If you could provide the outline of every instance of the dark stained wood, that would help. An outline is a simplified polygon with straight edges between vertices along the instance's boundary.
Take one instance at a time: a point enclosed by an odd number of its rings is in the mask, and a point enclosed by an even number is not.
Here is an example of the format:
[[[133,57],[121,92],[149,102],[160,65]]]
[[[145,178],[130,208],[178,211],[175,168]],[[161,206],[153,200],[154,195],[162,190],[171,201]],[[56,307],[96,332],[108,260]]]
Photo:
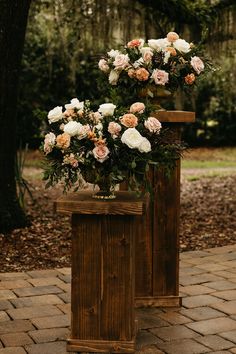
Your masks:
[[[93,340],[88,341],[86,340],[68,339],[68,343],[67,348],[68,351],[78,352],[82,352],[103,353],[134,353],[135,351],[135,347],[134,342],[130,341],[102,341],[104,340],[99,341]]]
[[[100,214],[127,215],[142,215],[144,211],[145,205],[143,202],[143,198],[137,198],[136,193],[132,192],[126,192],[118,191],[116,192],[117,198],[112,200],[97,200],[93,198],[91,191],[81,191],[72,194],[72,193],[62,197],[57,200],[56,204],[56,208],[57,212],[65,213],[86,214],[95,214],[102,215]]]
[[[116,203],[112,201],[102,201],[102,205],[110,210],[110,214],[105,213],[98,200],[92,199],[94,208],[91,208],[91,193],[77,193],[76,196],[70,195],[60,198],[55,204],[56,210],[72,213],[72,297],[71,302],[72,316],[71,337],[68,341],[68,350],[78,352],[99,352],[122,353],[133,353],[135,349],[135,341],[136,325],[134,316],[135,298],[135,255],[136,217],[140,217],[141,211],[145,210],[145,198],[137,198],[134,193],[121,192]],[[124,215],[127,204],[128,215]],[[105,206],[110,203],[109,209]],[[88,214],[83,214],[86,209]],[[132,209],[132,215],[128,214]],[[119,214],[122,210],[123,215]]]
[[[195,122],[195,112],[183,111],[179,111],[173,110],[175,111],[157,110],[159,111],[152,112],[152,116],[157,118],[160,122],[179,123],[190,123]]]

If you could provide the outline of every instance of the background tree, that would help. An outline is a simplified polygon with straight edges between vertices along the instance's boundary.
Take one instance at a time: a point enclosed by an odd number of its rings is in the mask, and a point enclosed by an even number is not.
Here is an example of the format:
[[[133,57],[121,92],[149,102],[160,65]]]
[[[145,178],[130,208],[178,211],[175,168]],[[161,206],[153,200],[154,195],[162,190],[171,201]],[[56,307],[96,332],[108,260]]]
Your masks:
[[[16,122],[18,87],[20,66],[23,49],[27,20],[30,4],[30,0],[14,0],[8,1],[4,0],[0,0],[0,94],[0,186],[0,232],[5,232],[11,229],[26,225],[26,217],[19,204],[16,191],[15,171],[16,149],[16,130],[17,120]]]

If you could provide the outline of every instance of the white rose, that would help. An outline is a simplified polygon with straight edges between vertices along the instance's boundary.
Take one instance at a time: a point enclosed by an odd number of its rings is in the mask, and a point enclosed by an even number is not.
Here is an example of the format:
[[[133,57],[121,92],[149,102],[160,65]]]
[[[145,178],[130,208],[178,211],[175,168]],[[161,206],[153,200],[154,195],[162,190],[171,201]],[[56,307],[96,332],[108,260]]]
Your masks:
[[[81,129],[82,125],[81,123],[74,121],[70,121],[66,124],[65,124],[64,128],[64,132],[70,135],[70,136],[74,136],[78,134],[79,129]]]
[[[114,58],[118,55],[122,53],[118,50],[114,50],[112,49],[111,51],[107,52],[108,56],[112,58]]]
[[[63,118],[62,106],[58,106],[53,109],[49,111],[48,115],[48,119],[50,124],[53,123],[57,122],[58,121]]]
[[[110,84],[112,85],[116,85],[119,78],[119,72],[115,71],[116,70],[111,70],[110,75],[109,73],[109,77],[108,79]]]
[[[112,116],[114,113],[114,111],[116,107],[117,106],[111,103],[105,103],[101,105],[100,104],[98,111],[99,112],[103,115],[101,116]]]
[[[169,60],[171,53],[169,51],[165,51],[164,56],[164,60],[163,60],[165,64],[167,64]]]
[[[191,49],[190,44],[183,39],[177,39],[177,40],[173,42],[173,44],[174,48],[181,52],[186,53],[188,53]]]
[[[100,121],[98,124],[93,127],[95,128],[99,131],[102,131],[103,129],[103,125]]]
[[[113,63],[114,66],[116,70],[122,70],[126,68],[128,65],[129,67],[129,58],[128,54],[118,54],[118,56],[117,54]]]
[[[84,102],[80,102],[77,98],[73,98],[71,101],[71,103],[67,104],[65,104],[65,106],[66,110],[75,109],[75,108],[79,110],[83,110],[84,106]]]
[[[136,68],[140,68],[138,67],[143,66],[144,62],[144,60],[142,57],[140,58],[133,63],[133,67]]]
[[[137,148],[137,150],[142,142],[143,137],[142,136],[135,128],[129,128],[122,134],[121,139],[122,143],[126,144],[129,148],[133,149]]]
[[[155,50],[159,52],[163,50],[167,47],[171,45],[171,43],[166,39],[168,38],[162,38],[158,39],[152,39],[148,40],[148,43],[149,47],[150,47]]]
[[[146,153],[151,151],[151,145],[148,139],[144,137],[143,137],[141,142],[138,148],[138,150],[142,153]]]

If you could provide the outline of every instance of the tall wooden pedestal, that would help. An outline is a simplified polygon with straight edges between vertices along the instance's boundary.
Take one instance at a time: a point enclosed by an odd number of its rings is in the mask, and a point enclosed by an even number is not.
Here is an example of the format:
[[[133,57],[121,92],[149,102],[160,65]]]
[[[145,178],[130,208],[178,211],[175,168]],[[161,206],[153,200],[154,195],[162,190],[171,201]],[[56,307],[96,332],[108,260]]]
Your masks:
[[[167,178],[161,170],[150,174],[150,178],[154,189],[154,201],[150,204],[146,214],[145,222],[140,219],[136,240],[136,286],[135,290],[136,300],[136,307],[149,306],[157,307],[160,306],[177,306],[181,305],[181,299],[179,296],[179,224],[180,202],[180,161],[178,161],[170,179]],[[156,111],[153,115],[162,122],[163,127],[168,127],[170,131],[177,139],[181,140],[181,124],[189,122],[194,122],[195,118],[194,112],[174,111]]]
[[[56,205],[57,212],[72,213],[72,289],[71,310],[72,314],[71,329],[71,334],[67,347],[68,351],[81,352],[135,353],[135,322],[134,315],[135,257],[136,217],[142,215],[144,211],[144,199],[138,199],[134,193],[124,192],[118,192],[116,199],[107,201],[92,199],[90,192],[80,192],[75,194],[66,196],[57,200]]]

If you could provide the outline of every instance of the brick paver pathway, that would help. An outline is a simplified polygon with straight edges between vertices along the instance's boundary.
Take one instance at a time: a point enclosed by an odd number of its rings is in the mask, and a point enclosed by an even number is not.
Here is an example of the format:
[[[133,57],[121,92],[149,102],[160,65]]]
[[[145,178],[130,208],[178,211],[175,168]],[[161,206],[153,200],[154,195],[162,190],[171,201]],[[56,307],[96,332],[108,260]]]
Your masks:
[[[171,354],[226,353],[236,353],[236,245],[200,251],[186,252],[181,254],[180,291],[183,297],[183,307],[176,308],[138,309],[137,314],[140,330],[137,337],[137,353],[156,354],[167,353]],[[66,354],[66,339],[69,334],[70,316],[70,268],[65,268],[50,270],[39,270],[21,273],[0,273],[0,354]]]

